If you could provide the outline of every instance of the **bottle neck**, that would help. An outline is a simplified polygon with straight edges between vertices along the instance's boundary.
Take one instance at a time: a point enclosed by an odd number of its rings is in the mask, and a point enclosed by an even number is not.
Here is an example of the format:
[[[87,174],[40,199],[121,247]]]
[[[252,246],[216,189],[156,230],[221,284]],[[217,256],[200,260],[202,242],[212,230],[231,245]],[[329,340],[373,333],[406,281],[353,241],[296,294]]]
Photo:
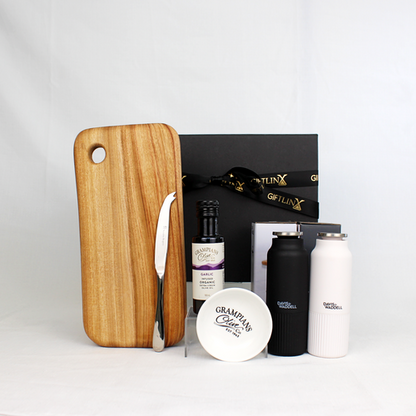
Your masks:
[[[316,247],[348,247],[348,240],[343,239],[339,238],[335,239],[319,238],[316,241]]]
[[[297,249],[300,247],[304,248],[303,247],[303,239],[296,237],[280,237],[276,238],[273,238],[272,242],[272,246],[276,248],[280,248],[282,247],[286,249],[290,249],[292,248]]]
[[[207,237],[218,236],[218,218],[216,217],[201,217],[203,218],[198,218],[198,235],[201,236]]]

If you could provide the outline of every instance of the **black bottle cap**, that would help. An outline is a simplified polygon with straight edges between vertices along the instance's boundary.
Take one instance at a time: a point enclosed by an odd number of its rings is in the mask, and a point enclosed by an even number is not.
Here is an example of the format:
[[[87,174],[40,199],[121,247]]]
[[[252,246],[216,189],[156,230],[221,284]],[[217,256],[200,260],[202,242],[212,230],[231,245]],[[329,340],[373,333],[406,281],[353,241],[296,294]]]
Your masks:
[[[203,200],[201,201],[197,201],[196,206],[196,215],[198,218],[203,217],[217,217],[219,214],[219,201],[215,200]]]

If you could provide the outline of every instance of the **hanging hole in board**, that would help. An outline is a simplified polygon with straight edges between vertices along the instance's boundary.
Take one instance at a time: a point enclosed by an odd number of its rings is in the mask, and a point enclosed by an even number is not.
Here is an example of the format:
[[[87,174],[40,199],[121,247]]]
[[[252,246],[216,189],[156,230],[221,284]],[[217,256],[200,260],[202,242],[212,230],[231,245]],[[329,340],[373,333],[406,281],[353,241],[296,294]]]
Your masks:
[[[104,148],[102,147],[96,147],[92,152],[91,157],[94,163],[97,164],[101,163],[105,160],[106,156],[106,152]]]

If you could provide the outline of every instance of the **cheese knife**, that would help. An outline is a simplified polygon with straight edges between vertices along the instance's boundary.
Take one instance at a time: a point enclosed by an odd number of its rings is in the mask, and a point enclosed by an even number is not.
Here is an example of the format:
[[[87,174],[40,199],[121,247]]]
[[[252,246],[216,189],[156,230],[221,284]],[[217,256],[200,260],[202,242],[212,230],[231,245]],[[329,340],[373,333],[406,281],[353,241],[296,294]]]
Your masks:
[[[157,277],[157,300],[155,320],[153,335],[153,347],[154,351],[159,352],[163,351],[165,344],[164,313],[163,311],[164,293],[164,279],[168,246],[170,211],[171,204],[176,198],[175,196],[176,192],[173,192],[166,197],[160,210],[157,227],[155,245],[155,266]]]

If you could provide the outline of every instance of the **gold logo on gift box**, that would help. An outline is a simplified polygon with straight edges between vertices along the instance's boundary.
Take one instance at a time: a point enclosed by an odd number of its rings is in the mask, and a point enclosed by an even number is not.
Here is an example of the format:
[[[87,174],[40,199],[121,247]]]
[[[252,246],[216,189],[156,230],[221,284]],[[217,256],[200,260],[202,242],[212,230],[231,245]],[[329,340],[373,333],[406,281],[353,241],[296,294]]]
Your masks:
[[[287,186],[287,183],[284,178],[288,175],[286,174],[282,175],[278,174],[279,181],[278,185],[281,186]]]
[[[310,176],[312,177],[310,178],[312,182],[317,182],[318,180],[318,174],[314,174]]]
[[[238,180],[236,185],[235,183],[235,189],[240,192],[243,192],[243,188],[244,182],[240,182]]]
[[[302,210],[301,203],[305,202],[305,200],[299,200],[299,198],[290,198],[277,194],[273,193],[269,193],[266,197],[270,200],[276,201],[283,204],[290,205],[291,205],[294,210],[300,211]]]
[[[243,192],[244,190],[243,188],[244,182],[241,182],[237,180],[235,182],[231,181],[230,182],[231,185],[233,185],[236,191]],[[230,178],[234,178],[234,176],[231,172],[229,175]]]
[[[281,186],[287,186],[287,181],[286,183],[285,177],[289,174],[277,174],[277,176],[267,177],[265,177],[261,178],[264,185],[272,185],[276,184],[280,187]]]
[[[300,211],[302,210],[300,209],[302,209],[300,204],[303,202],[304,202],[304,200],[300,200],[297,198],[294,199],[297,201],[295,205],[294,204],[293,209]]]

